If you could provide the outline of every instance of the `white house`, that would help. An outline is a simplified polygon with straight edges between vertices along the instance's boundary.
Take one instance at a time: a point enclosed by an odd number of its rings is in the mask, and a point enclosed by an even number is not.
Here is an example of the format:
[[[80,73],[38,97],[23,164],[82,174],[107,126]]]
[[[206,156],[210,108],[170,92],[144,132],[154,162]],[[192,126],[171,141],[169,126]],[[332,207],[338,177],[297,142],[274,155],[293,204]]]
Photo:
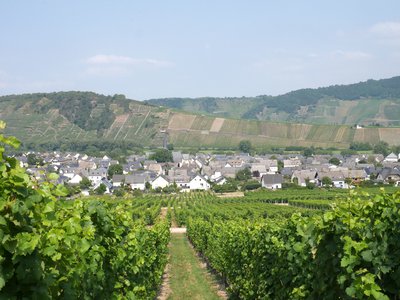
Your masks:
[[[392,152],[393,153],[390,153],[386,158],[385,156],[384,162],[397,162],[398,160],[398,156]]]
[[[79,184],[82,180],[83,179],[82,176],[78,175],[80,174],[75,174],[69,181],[70,184]]]
[[[92,185],[97,185],[102,179],[107,177],[107,170],[104,168],[98,168],[100,169],[90,170],[89,171],[88,179],[92,182]]]
[[[156,177],[151,183],[152,188],[155,189],[160,188],[164,188],[170,185],[170,183],[167,179],[167,178],[162,175],[160,175]]]
[[[125,181],[125,175],[114,174],[112,178],[113,187],[121,187],[122,185]]]
[[[282,188],[283,178],[284,177],[280,174],[267,174],[263,176],[261,182],[262,187],[273,190]]]
[[[198,175],[192,179],[189,183],[189,186],[190,190],[208,190],[210,189],[210,185],[204,177],[200,175]]]
[[[276,160],[266,160],[266,166],[268,174],[276,174],[278,171],[278,161]]]
[[[297,158],[292,158],[283,160],[284,166],[284,168],[295,168],[299,166],[301,166],[301,160],[296,157]]]
[[[146,178],[146,176],[141,174],[136,174],[132,175],[126,175],[125,179],[125,183],[130,186],[132,190],[145,190]]]

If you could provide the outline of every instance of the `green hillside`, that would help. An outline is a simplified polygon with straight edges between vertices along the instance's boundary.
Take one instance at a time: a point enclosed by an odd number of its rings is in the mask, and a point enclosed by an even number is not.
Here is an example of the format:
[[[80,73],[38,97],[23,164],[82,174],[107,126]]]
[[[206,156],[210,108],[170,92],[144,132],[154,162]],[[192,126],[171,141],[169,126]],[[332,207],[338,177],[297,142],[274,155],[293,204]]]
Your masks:
[[[161,131],[168,123],[167,110],[158,108],[136,101],[126,99],[124,95],[106,96],[88,92],[59,92],[59,93],[15,95],[0,97],[0,118],[7,123],[6,133],[14,135],[21,139],[24,143],[44,144],[54,143],[55,146],[61,143],[88,142],[106,142],[110,143],[125,142],[139,146],[161,146],[164,135]]]
[[[7,123],[6,134],[15,136],[31,147],[43,145],[50,149],[82,149],[82,145],[92,144],[99,149],[147,147],[160,147],[167,143],[171,143],[177,148],[195,148],[236,149],[241,140],[250,140],[254,146],[261,148],[289,146],[305,146],[347,148],[354,141],[374,144],[382,140],[392,145],[399,145],[400,128],[369,127],[357,129],[352,126],[296,123],[224,118],[207,115],[185,113],[128,99],[121,95],[106,96],[88,92],[58,92],[60,93],[14,95],[0,97],[0,119]],[[355,105],[352,109],[359,110],[358,117],[367,116],[371,113]],[[359,121],[353,118],[352,123]]]
[[[350,125],[358,124],[367,125],[400,126],[400,76],[388,79],[374,80],[347,85],[338,85],[315,89],[302,89],[278,96],[267,96],[228,98],[176,98],[154,99],[146,101],[148,103],[177,109],[189,112],[205,114],[222,117],[265,120],[283,122],[296,122],[314,124]]]

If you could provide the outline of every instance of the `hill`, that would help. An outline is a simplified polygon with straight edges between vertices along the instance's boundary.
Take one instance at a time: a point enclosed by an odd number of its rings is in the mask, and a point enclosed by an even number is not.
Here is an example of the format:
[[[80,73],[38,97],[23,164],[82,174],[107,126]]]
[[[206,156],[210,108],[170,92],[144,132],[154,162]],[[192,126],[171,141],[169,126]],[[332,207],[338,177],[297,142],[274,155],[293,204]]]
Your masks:
[[[81,146],[91,144],[103,149],[146,147],[160,147],[168,143],[180,148],[191,148],[236,149],[241,140],[250,140],[255,147],[266,149],[278,146],[304,146],[347,148],[353,141],[374,143],[385,141],[392,145],[399,145],[400,128],[382,128],[374,127],[357,129],[346,125],[301,124],[253,120],[245,120],[225,118],[181,112],[136,101],[127,99],[122,95],[106,96],[88,92],[60,92],[49,93],[14,95],[0,97],[0,119],[7,122],[6,134],[14,135],[32,148],[43,145],[49,149],[80,150]]]
[[[268,96],[225,98],[206,97],[202,98],[175,98],[153,99],[146,101],[148,103],[178,109],[189,112],[207,114],[220,117],[265,120],[284,122],[295,122],[316,124],[352,125],[356,124],[367,125],[400,126],[400,75],[389,79],[373,80],[347,85],[338,85],[315,89],[303,89],[294,91],[278,96]]]
[[[122,142],[128,142],[133,145],[142,146],[161,146],[164,135],[161,130],[168,122],[167,110],[159,108],[136,101],[126,99],[123,95],[106,96],[88,92],[59,92],[57,93],[44,93],[4,96],[0,98],[0,119],[7,122],[6,133],[13,134],[26,143],[43,144],[55,143],[53,145],[83,142],[107,142],[111,143]]]

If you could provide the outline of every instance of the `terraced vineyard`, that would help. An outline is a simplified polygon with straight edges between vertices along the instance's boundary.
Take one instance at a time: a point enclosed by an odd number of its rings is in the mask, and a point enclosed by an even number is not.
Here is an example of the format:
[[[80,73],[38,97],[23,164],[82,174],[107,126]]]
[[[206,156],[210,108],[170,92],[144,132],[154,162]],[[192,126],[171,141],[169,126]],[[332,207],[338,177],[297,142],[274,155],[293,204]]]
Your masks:
[[[368,128],[356,129],[348,125],[299,124],[282,122],[236,119],[180,112],[165,108],[152,106],[139,102],[116,96],[106,96],[84,92],[67,92],[63,93],[36,94],[0,97],[0,118],[8,123],[5,133],[18,137],[26,143],[61,145],[67,146],[77,141],[82,142],[132,143],[141,147],[161,147],[166,139],[177,147],[205,148],[236,149],[240,141],[246,139],[250,140],[256,148],[265,148],[279,146],[329,147],[346,148],[353,142],[368,142],[373,144],[379,141],[385,141],[392,145],[399,144],[400,129],[395,127],[385,128]],[[391,106],[395,112],[397,106]]]

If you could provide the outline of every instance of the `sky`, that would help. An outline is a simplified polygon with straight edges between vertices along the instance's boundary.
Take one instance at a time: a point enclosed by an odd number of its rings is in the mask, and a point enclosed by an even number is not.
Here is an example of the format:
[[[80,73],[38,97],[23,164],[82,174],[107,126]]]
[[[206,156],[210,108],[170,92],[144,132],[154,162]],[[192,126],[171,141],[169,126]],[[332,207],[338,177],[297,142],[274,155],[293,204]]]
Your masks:
[[[199,1],[181,0],[149,0],[143,1],[129,0],[67,0],[0,0],[0,95],[42,92],[67,91],[91,91],[107,95],[123,94],[132,99],[140,100],[169,97],[233,97],[282,94],[297,89],[354,83],[371,79],[381,79],[400,75],[400,0],[338,0],[334,1],[308,0],[259,1],[255,0],[203,0]]]

